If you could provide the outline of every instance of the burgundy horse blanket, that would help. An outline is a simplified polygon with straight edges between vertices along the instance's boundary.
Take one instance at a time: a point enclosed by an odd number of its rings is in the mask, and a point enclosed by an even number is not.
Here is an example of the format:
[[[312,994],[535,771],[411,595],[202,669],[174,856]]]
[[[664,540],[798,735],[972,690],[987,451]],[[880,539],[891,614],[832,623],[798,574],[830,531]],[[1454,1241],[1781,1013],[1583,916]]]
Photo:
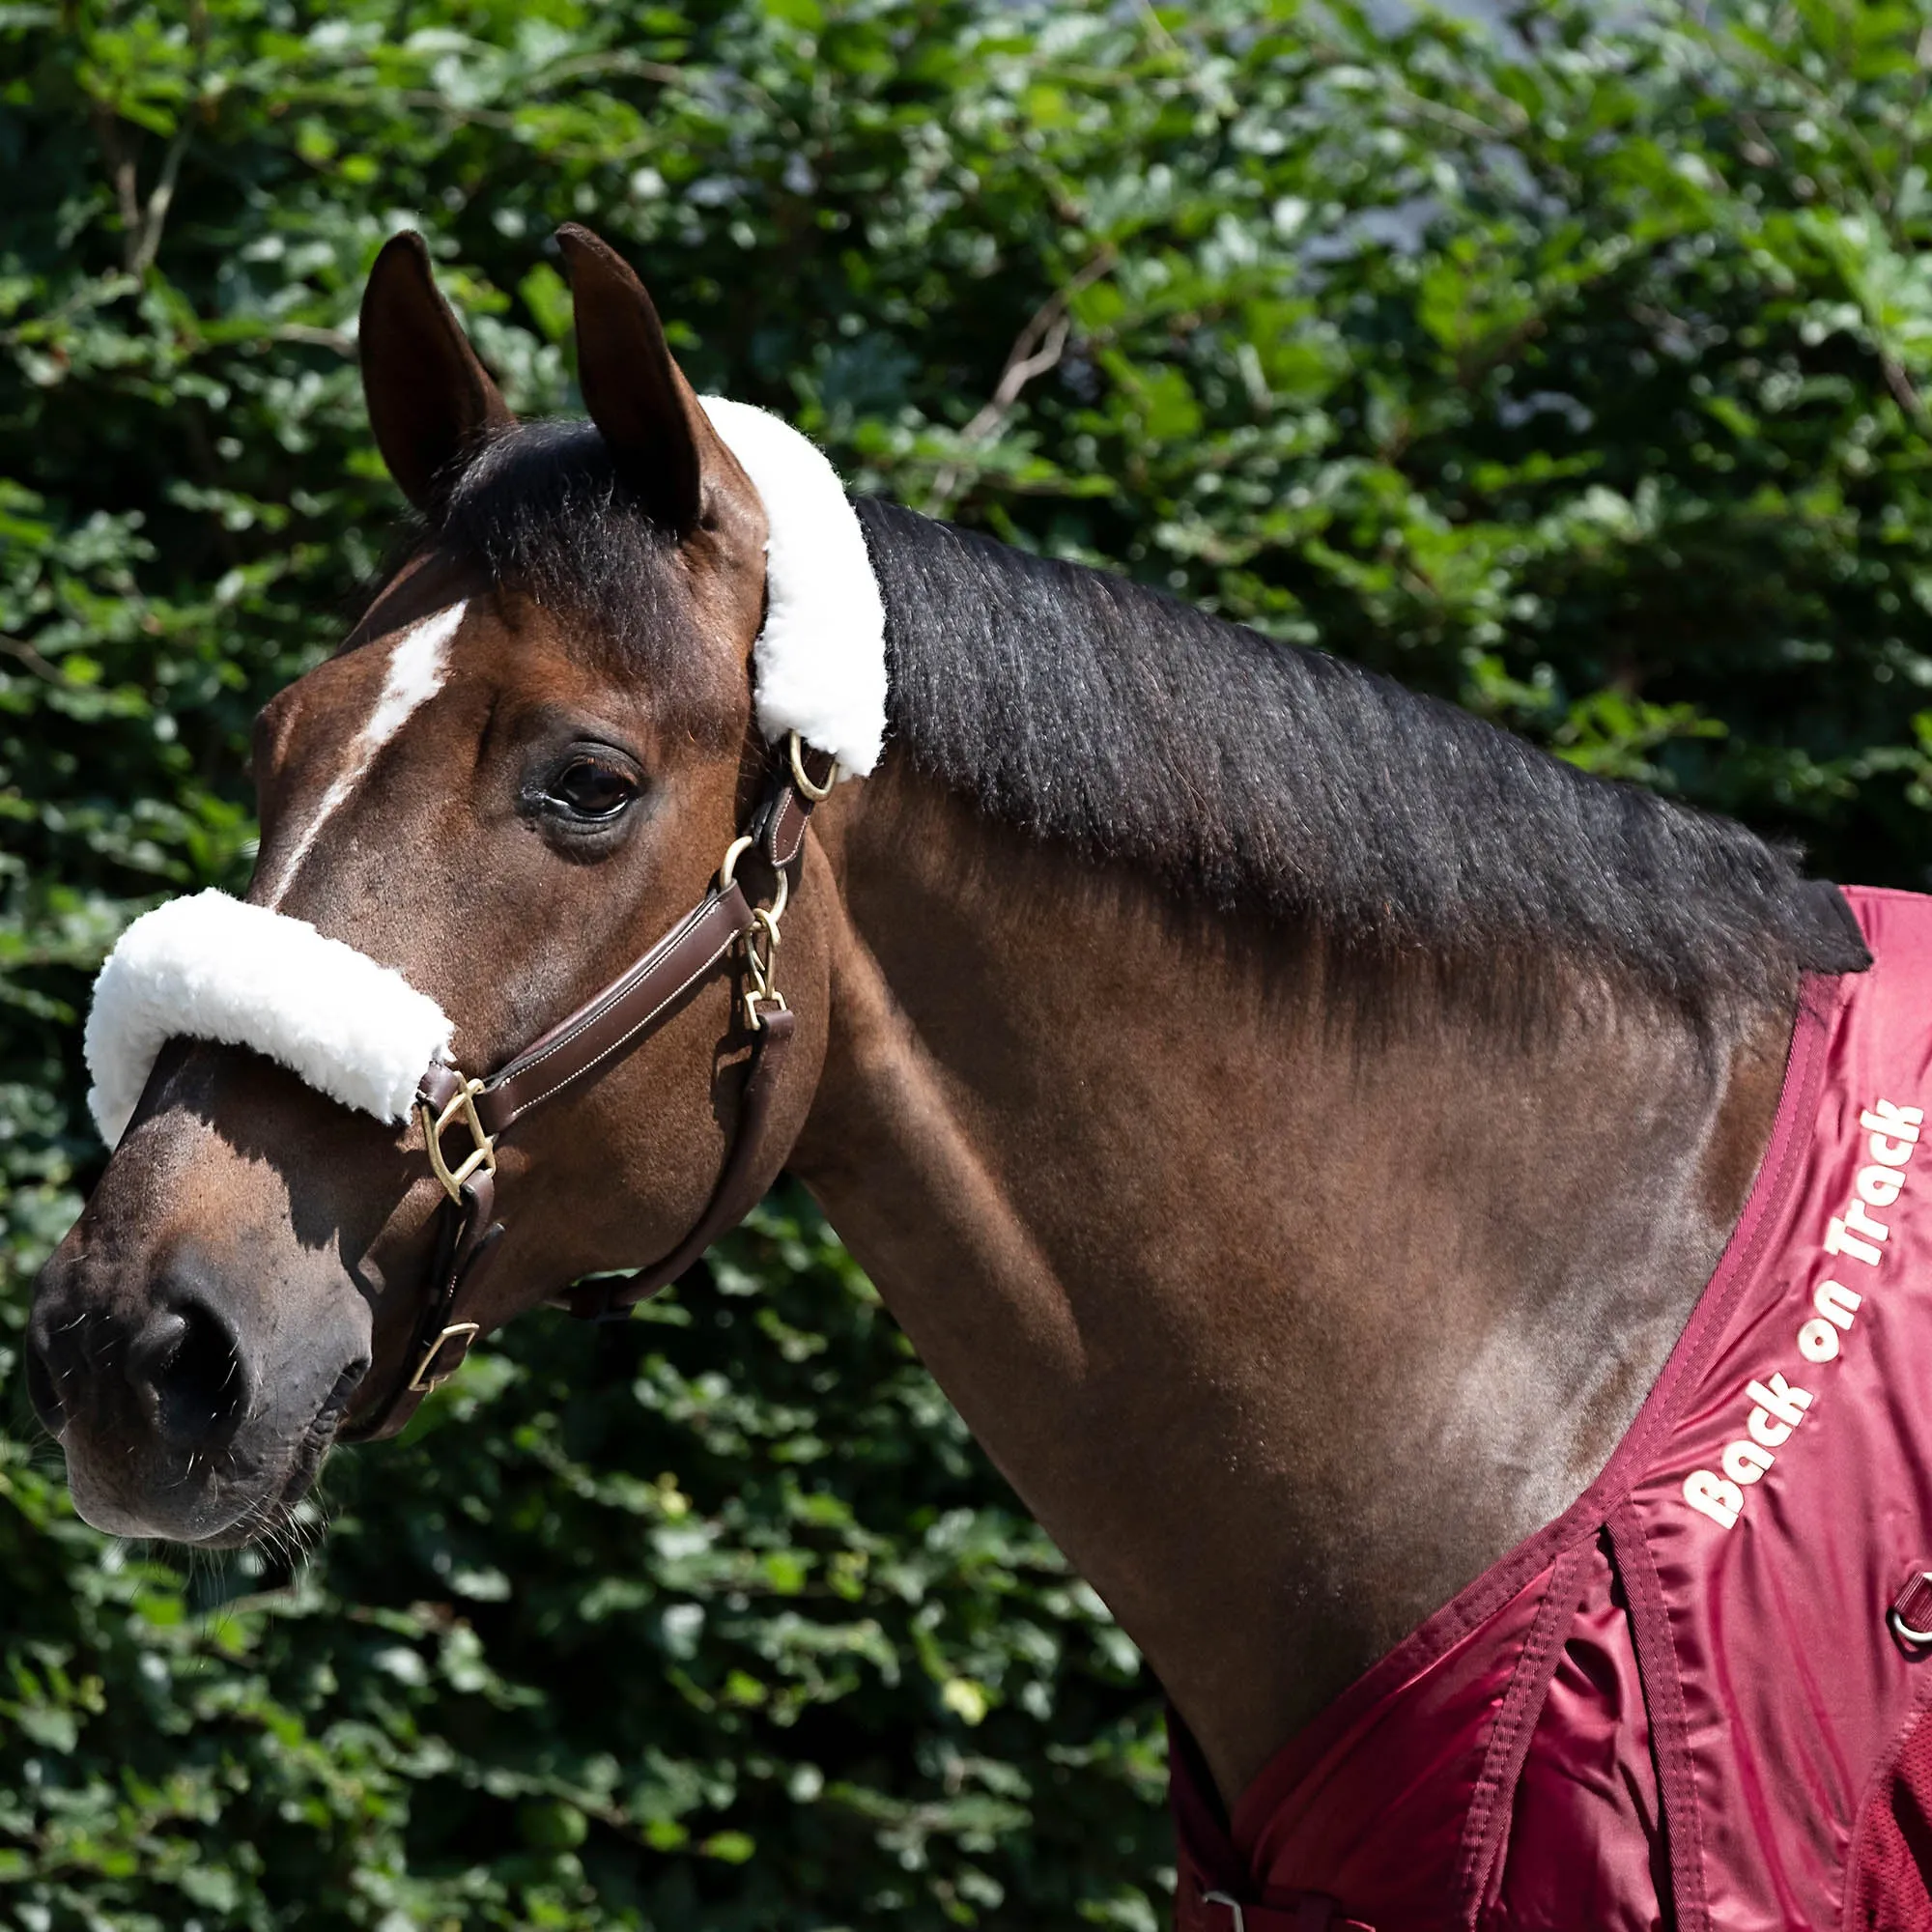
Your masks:
[[[1572,1509],[1478,1577],[1283,1748],[1225,1818],[1179,1725],[1173,1772],[1181,1932],[1449,1932],[1449,1928],[1537,1928],[1542,1932],[1788,1932],[1788,1928],[1932,1928],[1932,898],[1883,891],[1846,892],[1875,959],[1866,973],[1805,982],[1774,1131],[1741,1222],[1664,1370],[1605,1468]]]

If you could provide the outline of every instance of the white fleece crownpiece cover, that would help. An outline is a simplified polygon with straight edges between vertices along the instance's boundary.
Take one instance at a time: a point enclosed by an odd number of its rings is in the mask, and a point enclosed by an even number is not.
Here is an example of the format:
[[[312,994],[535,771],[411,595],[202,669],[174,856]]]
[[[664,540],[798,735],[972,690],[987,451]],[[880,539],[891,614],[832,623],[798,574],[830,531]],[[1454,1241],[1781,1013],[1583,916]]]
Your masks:
[[[93,1119],[110,1148],[124,1134],[160,1048],[168,1038],[185,1036],[251,1048],[277,1062],[331,1099],[393,1123],[407,1120],[419,1080],[434,1059],[448,1060],[454,1027],[438,1004],[395,972],[299,920],[209,891],[164,904],[130,924],[98,976],[85,1034]]]
[[[767,615],[753,654],[755,710],[760,730],[775,743],[795,729],[807,744],[837,758],[843,777],[870,774],[880,754],[886,723],[887,679],[882,601],[856,514],[829,459],[796,428],[765,411],[724,398],[704,396],[701,407],[764,500],[770,530],[767,556]]]

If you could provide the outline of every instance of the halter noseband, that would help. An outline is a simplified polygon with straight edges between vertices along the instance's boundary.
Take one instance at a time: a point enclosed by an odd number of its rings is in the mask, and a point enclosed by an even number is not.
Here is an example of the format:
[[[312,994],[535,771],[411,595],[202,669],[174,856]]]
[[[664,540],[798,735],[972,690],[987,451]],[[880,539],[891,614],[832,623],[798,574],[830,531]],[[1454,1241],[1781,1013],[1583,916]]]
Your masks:
[[[430,1065],[414,1098],[430,1166],[444,1190],[429,1294],[394,1386],[368,1417],[338,1430],[339,1440],[364,1441],[393,1435],[406,1425],[425,1395],[455,1373],[482,1330],[467,1314],[499,1248],[504,1226],[496,1216],[497,1146],[521,1119],[586,1076],[607,1070],[655,1033],[686,994],[741,952],[747,984],[740,1009],[753,1043],[732,1143],[709,1204],[692,1231],[670,1255],[632,1277],[566,1291],[554,1303],[582,1320],[614,1320],[683,1272],[754,1206],[777,1174],[767,1146],[771,1106],[794,1030],[794,1018],[772,978],[779,929],[812,808],[829,793],[838,768],[831,754],[805,749],[796,730],[788,738],[787,754],[702,899],[616,979],[486,1078],[469,1078],[440,1060]],[[740,859],[754,851],[776,880],[771,903],[754,906],[735,873]],[[443,1140],[460,1129],[469,1144],[453,1161]]]

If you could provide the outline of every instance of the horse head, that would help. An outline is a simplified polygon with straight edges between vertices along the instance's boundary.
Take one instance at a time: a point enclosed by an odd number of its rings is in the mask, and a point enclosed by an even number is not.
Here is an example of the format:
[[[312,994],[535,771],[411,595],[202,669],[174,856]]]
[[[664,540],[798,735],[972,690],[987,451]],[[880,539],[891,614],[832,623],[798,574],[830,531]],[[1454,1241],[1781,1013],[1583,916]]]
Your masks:
[[[400,235],[376,262],[361,307],[364,393],[381,453],[420,518],[419,540],[333,657],[279,694],[259,717],[253,753],[263,837],[247,903],[355,948],[345,980],[319,947],[229,968],[293,1026],[332,1011],[345,1034],[375,1024],[352,972],[390,973],[454,1022],[450,1057],[469,1072],[494,1067],[618,973],[705,892],[771,759],[753,722],[753,654],[765,611],[767,520],[762,498],[674,361],[649,297],[628,267],[592,234],[565,228],[586,423],[518,424],[435,286],[421,240]],[[36,1410],[64,1446],[77,1508],[99,1528],[223,1547],[274,1528],[308,1486],[340,1427],[365,1419],[414,1374],[409,1357],[445,1228],[416,1110],[387,1121],[345,1105],[263,1051],[179,1037],[162,1047],[98,1189],[38,1282],[28,1374]],[[527,1122],[501,1151],[499,1181],[520,1197],[465,1316],[485,1331],[587,1273],[649,1262],[699,1221],[730,1147],[756,1017],[727,970],[682,987],[635,1052]],[[785,929],[784,972],[801,1016],[766,1139],[780,1154],[806,1113],[823,1042],[825,949],[806,892]],[[287,924],[238,920],[234,947]]]

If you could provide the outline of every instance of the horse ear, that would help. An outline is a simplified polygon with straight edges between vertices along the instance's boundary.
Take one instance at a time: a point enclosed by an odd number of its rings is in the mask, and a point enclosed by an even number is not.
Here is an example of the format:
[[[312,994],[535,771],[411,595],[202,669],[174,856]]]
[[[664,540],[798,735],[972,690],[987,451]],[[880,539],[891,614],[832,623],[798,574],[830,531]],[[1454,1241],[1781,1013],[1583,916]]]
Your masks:
[[[651,298],[631,267],[595,234],[573,222],[555,232],[572,283],[580,386],[587,410],[618,468],[655,522],[677,533],[690,531],[704,513],[707,476],[728,462],[723,444],[672,355]]]
[[[415,508],[435,518],[463,462],[487,434],[516,421],[435,283],[427,245],[420,235],[407,230],[392,237],[376,258],[361,302],[358,340],[365,401],[377,442],[390,474]]]

